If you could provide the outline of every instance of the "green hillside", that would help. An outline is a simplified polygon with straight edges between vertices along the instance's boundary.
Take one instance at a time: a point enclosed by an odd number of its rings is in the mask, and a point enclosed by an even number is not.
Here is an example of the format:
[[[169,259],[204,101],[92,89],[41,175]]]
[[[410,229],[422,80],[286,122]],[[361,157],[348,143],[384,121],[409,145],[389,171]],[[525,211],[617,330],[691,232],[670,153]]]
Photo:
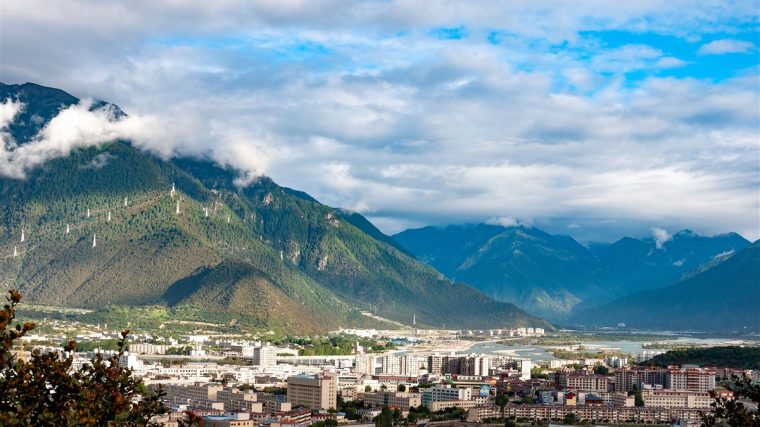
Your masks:
[[[722,346],[724,347],[695,348],[673,349],[642,363],[640,365],[665,367],[672,365],[692,364],[704,366],[722,367],[744,369],[760,369],[760,347]]]
[[[512,304],[498,303],[470,287],[444,279],[440,273],[407,255],[362,217],[323,205],[305,194],[281,187],[264,176],[244,189],[234,186],[235,173],[196,159],[163,160],[133,148],[127,142],[113,142],[98,148],[80,149],[69,156],[47,162],[23,180],[0,178],[0,282],[5,287],[18,287],[30,302],[72,307],[139,306],[155,305],[171,307],[173,313],[182,313],[292,332],[319,332],[340,327],[379,325],[360,311],[369,310],[382,317],[408,324],[415,313],[419,325],[478,328],[529,325],[549,327],[547,323],[526,314]],[[15,86],[30,112],[44,103],[49,119],[57,110],[51,109],[36,85],[31,93],[23,85]],[[20,135],[30,132],[20,125]],[[176,194],[169,194],[174,182]]]

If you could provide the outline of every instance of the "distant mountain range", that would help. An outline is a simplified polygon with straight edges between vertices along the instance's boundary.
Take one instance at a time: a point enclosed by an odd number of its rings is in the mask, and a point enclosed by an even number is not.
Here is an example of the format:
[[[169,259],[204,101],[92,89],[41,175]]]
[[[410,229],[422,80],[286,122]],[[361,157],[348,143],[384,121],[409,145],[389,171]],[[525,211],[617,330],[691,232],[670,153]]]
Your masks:
[[[487,294],[499,300],[513,302],[538,315],[561,321],[568,320],[573,314],[646,290],[659,289],[683,279],[700,276],[702,272],[722,263],[752,244],[735,232],[707,238],[687,230],[681,231],[667,240],[623,238],[610,245],[594,245],[589,249],[569,237],[552,235],[530,226],[503,227],[494,225],[479,224],[442,227],[426,227],[402,232],[393,237],[419,259],[428,263],[449,277],[472,284]],[[747,278],[744,283],[760,289],[759,275]],[[576,321],[584,320],[596,324],[589,316],[572,318]],[[617,307],[616,313],[620,313],[625,308]]]
[[[623,322],[627,327],[647,329],[710,331],[760,331],[760,245],[755,243],[715,265],[667,287],[635,293],[616,301],[591,309],[582,311],[571,318],[569,323],[588,325],[616,325]]]
[[[467,285],[450,280],[406,253],[405,249],[358,214],[323,205],[303,192],[281,187],[265,176],[243,189],[234,185],[236,174],[201,158],[164,160],[134,148],[127,141],[115,141],[96,148],[77,149],[67,157],[54,159],[33,170],[25,180],[0,177],[0,285],[19,288],[30,302],[73,307],[86,307],[159,305],[171,308],[174,315],[199,320],[241,324],[293,333],[322,332],[343,327],[388,325],[366,315],[368,311],[387,319],[411,325],[414,315],[421,326],[476,328],[515,326],[552,326],[509,303],[498,302]],[[6,130],[19,144],[25,144],[63,108],[78,102],[76,98],[60,90],[28,83],[21,85],[0,85],[0,98],[22,100],[25,109]]]

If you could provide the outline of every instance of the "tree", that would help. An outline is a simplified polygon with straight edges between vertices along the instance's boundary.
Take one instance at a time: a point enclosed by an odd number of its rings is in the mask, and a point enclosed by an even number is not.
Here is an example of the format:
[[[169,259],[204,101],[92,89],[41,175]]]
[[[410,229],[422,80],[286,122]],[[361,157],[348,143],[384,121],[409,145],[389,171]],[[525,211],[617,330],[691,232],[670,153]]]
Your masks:
[[[645,405],[640,389],[635,385],[634,385],[632,390],[628,393],[629,396],[633,395],[634,397],[634,401],[635,407],[644,407]]]
[[[388,407],[384,407],[379,415],[375,419],[375,427],[393,427],[393,413]]]
[[[637,391],[634,395],[634,403],[635,407],[643,407],[645,406],[645,402],[640,391]]]
[[[510,418],[505,421],[505,427],[516,427],[516,422],[512,419]]]
[[[416,424],[419,419],[417,414],[414,412],[410,411],[407,417],[407,422],[409,423]]]
[[[599,363],[597,363],[594,367],[594,373],[597,374],[604,375],[608,375],[609,373],[609,368]]]
[[[702,425],[708,427],[726,425],[732,427],[760,427],[760,384],[753,383],[750,377],[743,375],[742,377],[732,376],[731,384],[729,388],[734,394],[733,398],[725,397],[721,396],[714,391],[709,392],[715,401],[710,406],[714,408],[712,413],[699,413],[702,420]],[[741,400],[743,399],[749,400],[754,404],[754,408],[748,408]]]
[[[405,392],[406,390],[406,386],[403,384],[399,384],[397,388],[397,391],[401,392]]]
[[[504,413],[506,405],[508,404],[509,400],[508,396],[502,393],[498,393],[495,398],[495,401],[496,405],[500,407],[501,413],[501,419],[505,418],[505,413]]]
[[[17,306],[22,298],[18,291],[10,290],[6,298],[8,302],[0,312],[0,425],[23,426],[95,426],[126,426],[151,425],[150,420],[154,415],[165,414],[168,410],[160,401],[160,394],[150,393],[141,381],[132,377],[132,370],[120,366],[119,359],[125,350],[128,331],[122,331],[118,346],[119,352],[104,358],[101,353],[78,370],[72,370],[73,352],[76,348],[76,341],[71,341],[65,346],[63,355],[56,353],[42,353],[38,350],[32,351],[30,361],[18,359],[14,348],[24,335],[36,327],[30,322],[13,326]]]
[[[366,385],[364,389],[365,393],[369,393],[372,392],[372,387],[370,385]]]
[[[571,425],[575,424],[578,420],[577,421],[577,416],[572,412],[570,412],[565,415],[563,422],[565,424]]]
[[[402,415],[400,409],[397,408],[393,410],[392,416],[394,424],[397,424],[401,418]]]

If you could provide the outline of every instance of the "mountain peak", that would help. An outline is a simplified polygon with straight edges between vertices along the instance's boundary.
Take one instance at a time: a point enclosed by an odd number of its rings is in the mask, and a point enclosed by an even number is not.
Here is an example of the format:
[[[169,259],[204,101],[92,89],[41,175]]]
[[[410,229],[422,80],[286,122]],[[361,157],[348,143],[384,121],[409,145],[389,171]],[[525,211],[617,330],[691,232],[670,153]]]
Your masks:
[[[683,238],[690,238],[699,237],[699,235],[693,231],[689,229],[685,229],[678,232],[673,236],[674,238],[678,237]]]

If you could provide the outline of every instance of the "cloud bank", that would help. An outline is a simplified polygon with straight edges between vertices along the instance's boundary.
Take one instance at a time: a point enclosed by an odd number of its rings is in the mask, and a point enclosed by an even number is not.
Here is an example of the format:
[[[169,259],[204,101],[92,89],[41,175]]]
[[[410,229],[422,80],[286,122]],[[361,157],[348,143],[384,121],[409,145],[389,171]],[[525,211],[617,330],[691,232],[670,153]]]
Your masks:
[[[186,116],[177,121],[151,116],[118,115],[116,109],[110,105],[93,109],[93,100],[83,100],[79,103],[63,109],[54,117],[29,142],[18,145],[7,131],[7,127],[24,107],[22,102],[7,100],[0,104],[0,136],[2,140],[0,151],[0,175],[23,180],[29,171],[52,159],[69,155],[73,149],[95,146],[118,140],[127,140],[137,147],[165,158],[173,156],[194,156],[205,155],[223,165],[233,167],[241,171],[237,183],[246,186],[251,180],[265,172],[269,157],[250,139],[231,130],[219,132],[204,128],[203,122],[191,120]],[[101,154],[85,167],[101,169],[109,160],[108,154]]]
[[[490,218],[512,217],[554,232],[569,232],[583,240],[609,240],[623,234],[648,235],[653,224],[671,230],[690,228],[705,234],[736,231],[753,240],[760,237],[757,163],[760,159],[758,55],[715,55],[753,48],[759,28],[755,1],[705,1],[581,2],[437,2],[349,0],[196,3],[110,2],[63,1],[52,3],[2,2],[0,47],[3,57],[0,79],[7,83],[32,81],[118,104],[135,120],[105,130],[130,134],[141,147],[164,155],[210,153],[217,161],[244,171],[244,178],[265,172],[281,184],[307,191],[320,201],[366,214],[386,232],[431,224],[482,222]],[[18,173],[35,164],[6,160]],[[61,153],[60,148],[47,148],[42,153]]]

